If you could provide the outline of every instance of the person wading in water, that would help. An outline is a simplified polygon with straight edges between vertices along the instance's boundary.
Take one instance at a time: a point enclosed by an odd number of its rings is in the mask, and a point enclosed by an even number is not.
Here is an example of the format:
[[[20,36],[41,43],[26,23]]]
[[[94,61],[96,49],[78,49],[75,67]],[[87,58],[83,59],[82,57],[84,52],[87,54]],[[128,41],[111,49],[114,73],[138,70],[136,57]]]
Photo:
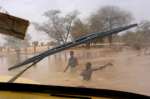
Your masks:
[[[86,63],[86,68],[82,71],[81,75],[83,78],[83,80],[87,81],[91,80],[92,74],[94,72],[98,70],[101,70],[107,67],[108,66],[112,66],[114,64],[110,63],[109,63],[103,66],[101,66],[97,68],[92,68],[92,64],[89,62]]]
[[[65,73],[67,71],[70,66],[70,71],[73,72],[77,71],[76,70],[76,66],[78,65],[78,61],[76,57],[74,56],[74,52],[72,51],[70,51],[70,55],[67,66],[66,67],[64,71]]]

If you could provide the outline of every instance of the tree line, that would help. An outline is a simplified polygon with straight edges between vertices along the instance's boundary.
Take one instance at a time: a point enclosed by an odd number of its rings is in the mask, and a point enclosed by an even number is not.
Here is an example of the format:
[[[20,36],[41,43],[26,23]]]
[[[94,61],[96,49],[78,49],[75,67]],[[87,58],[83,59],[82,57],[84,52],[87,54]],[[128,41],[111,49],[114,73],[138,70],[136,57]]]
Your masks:
[[[86,19],[82,20],[79,16],[80,12],[75,10],[65,15],[59,10],[48,10],[48,11],[44,13],[44,15],[47,19],[47,21],[43,22],[43,24],[34,23],[36,29],[40,31],[42,31],[48,34],[50,38],[54,40],[57,44],[61,44],[65,43],[70,40],[73,40],[79,37],[88,33],[95,32],[99,32],[109,30],[119,26],[124,26],[130,23],[132,20],[133,19],[131,13],[120,8],[115,6],[104,6],[93,13]],[[109,35],[108,40],[111,44],[113,36],[110,36]],[[98,38],[95,42],[101,42],[103,41],[102,38]]]
[[[49,11],[44,12],[44,15],[47,20],[45,22],[41,23],[33,23],[33,26],[34,24],[36,30],[41,31],[47,34],[48,34],[49,38],[57,45],[63,44],[69,41],[72,41],[77,38],[83,35],[90,33],[96,32],[100,32],[112,29],[117,27],[124,26],[125,26],[133,22],[134,22],[134,17],[131,12],[125,10],[119,7],[115,6],[103,6],[105,7],[101,7],[97,10],[90,14],[87,18],[81,19],[79,15],[83,13],[78,12],[80,11],[75,10],[66,14],[65,14],[61,11],[56,9],[52,10],[47,10]],[[150,37],[150,21],[149,21],[146,20],[139,23],[139,27],[134,30],[130,31],[127,31],[126,33],[119,35],[114,35],[104,38],[98,38],[86,44],[90,46],[91,43],[95,43],[94,44],[106,42],[110,43],[111,46],[112,42],[117,41],[116,39],[120,39],[118,40],[122,42],[120,43],[125,43],[126,45],[131,47],[135,49],[138,49],[150,47],[148,42],[150,41],[149,35]],[[6,37],[7,45],[14,45],[10,43],[16,42],[15,43],[15,45],[22,45],[18,43],[24,43],[23,45],[27,45],[27,41],[31,40],[30,33],[23,42],[17,41],[11,41],[11,39]],[[38,44],[34,44],[32,45],[36,45]]]

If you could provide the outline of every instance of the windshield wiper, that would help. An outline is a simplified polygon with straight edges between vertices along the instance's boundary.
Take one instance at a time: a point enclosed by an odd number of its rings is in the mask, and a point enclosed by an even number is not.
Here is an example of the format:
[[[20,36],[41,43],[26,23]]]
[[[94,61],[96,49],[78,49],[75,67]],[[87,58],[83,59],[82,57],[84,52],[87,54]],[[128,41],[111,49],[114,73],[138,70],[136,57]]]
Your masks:
[[[40,61],[35,61],[37,62],[34,62],[23,70],[16,75],[7,82],[12,83],[18,78],[26,71],[33,66],[38,62]]]
[[[114,34],[116,34],[123,31],[134,27],[138,25],[136,24],[133,24],[123,27],[116,28],[108,31],[102,32],[100,32],[88,34],[84,36],[82,36],[71,42],[69,42],[65,44],[55,47],[44,52],[38,55],[32,57],[24,61],[23,62],[9,68],[8,69],[8,70],[12,70],[16,68],[23,67],[21,66],[26,65],[32,63],[31,66],[29,66],[25,69],[22,71],[17,75],[10,80],[9,79],[9,83],[10,81],[12,82],[14,81],[23,73],[37,63],[48,56],[55,54],[58,52],[60,52],[67,49],[81,44],[86,43],[93,40],[97,38],[101,38]]]

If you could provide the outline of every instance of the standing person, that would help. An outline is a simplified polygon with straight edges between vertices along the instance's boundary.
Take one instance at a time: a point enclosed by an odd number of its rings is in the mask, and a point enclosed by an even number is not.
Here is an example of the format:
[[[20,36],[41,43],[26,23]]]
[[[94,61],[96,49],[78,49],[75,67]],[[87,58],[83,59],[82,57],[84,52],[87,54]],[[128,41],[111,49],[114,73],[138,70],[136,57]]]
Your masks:
[[[72,51],[70,51],[70,58],[69,58],[67,66],[64,71],[65,73],[67,71],[70,66],[71,73],[72,72],[74,72],[77,65],[78,65],[78,61],[76,57],[74,56],[74,52]]]
[[[85,70],[82,71],[81,76],[84,78],[82,79],[87,81],[91,80],[92,73],[95,71],[104,69],[104,68],[108,66],[113,66],[111,65],[113,64],[109,63],[103,66],[93,69],[92,70],[92,65],[89,61],[88,63],[87,61]]]

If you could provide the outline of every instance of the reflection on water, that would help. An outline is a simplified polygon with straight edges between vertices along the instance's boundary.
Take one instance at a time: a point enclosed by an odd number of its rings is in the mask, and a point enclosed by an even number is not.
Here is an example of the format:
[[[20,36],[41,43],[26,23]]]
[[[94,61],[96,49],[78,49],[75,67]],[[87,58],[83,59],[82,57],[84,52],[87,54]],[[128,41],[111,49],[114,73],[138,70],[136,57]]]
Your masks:
[[[149,87],[150,80],[150,76],[149,78],[150,72],[150,60],[149,62],[150,56],[144,56],[137,57],[135,53],[131,51],[115,52],[114,52],[110,50],[105,50],[105,51],[98,49],[89,49],[87,50],[83,49],[81,50],[75,50],[75,55],[78,59],[79,61],[79,65],[77,68],[77,72],[75,73],[70,73],[70,71],[66,72],[63,72],[67,64],[67,60],[69,57],[69,51],[65,51],[48,57],[44,59],[36,65],[31,68],[22,75],[22,77],[34,80],[39,83],[44,84],[58,85],[73,86],[92,87],[97,88],[101,88],[112,89],[128,91],[141,93],[150,95],[150,85]],[[18,62],[18,55],[17,57],[15,53],[13,54],[9,54],[5,56],[1,56],[0,59],[0,63],[1,65],[0,70],[0,74],[3,75],[9,75],[14,76],[24,68],[26,67],[26,66],[10,71],[6,70],[10,67],[25,59],[30,57],[34,55],[30,54],[22,54],[19,56],[19,60]],[[115,65],[113,67],[109,67],[103,70],[94,72],[92,76],[92,80],[90,81],[83,81],[81,77],[80,76],[81,71],[85,68],[84,64],[88,61],[92,62],[93,66],[93,68],[103,65],[109,62],[111,62]]]

